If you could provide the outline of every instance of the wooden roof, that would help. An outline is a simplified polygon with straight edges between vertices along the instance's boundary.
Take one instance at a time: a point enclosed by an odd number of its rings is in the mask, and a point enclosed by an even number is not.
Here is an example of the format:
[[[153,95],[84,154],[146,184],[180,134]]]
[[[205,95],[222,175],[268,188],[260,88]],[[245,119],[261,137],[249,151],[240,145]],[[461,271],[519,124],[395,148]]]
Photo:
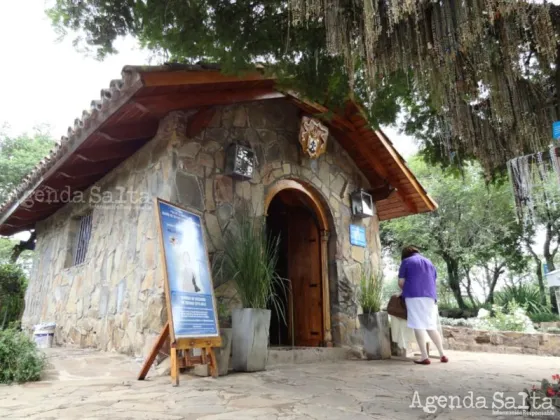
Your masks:
[[[0,208],[0,235],[9,235],[32,228],[36,222],[47,218],[66,203],[49,203],[45,198],[51,190],[85,190],[138,150],[156,134],[160,119],[173,110],[199,109],[199,117],[193,119],[188,130],[197,131],[205,124],[204,109],[211,106],[279,98],[286,98],[308,113],[317,114],[327,112],[324,107],[300,98],[294,92],[282,92],[275,88],[275,80],[257,71],[239,76],[223,74],[213,65],[165,65],[161,66],[127,66],[123,68],[121,79],[111,81],[109,88],[101,91],[100,100],[91,101],[91,111],[85,111],[52,152],[36,166]],[[418,182],[384,134],[371,128],[359,106],[350,102],[345,110],[326,121],[336,137],[374,187],[389,183],[397,191],[376,204],[379,218],[383,220],[436,210],[437,206]],[[43,200],[36,200],[40,193]]]

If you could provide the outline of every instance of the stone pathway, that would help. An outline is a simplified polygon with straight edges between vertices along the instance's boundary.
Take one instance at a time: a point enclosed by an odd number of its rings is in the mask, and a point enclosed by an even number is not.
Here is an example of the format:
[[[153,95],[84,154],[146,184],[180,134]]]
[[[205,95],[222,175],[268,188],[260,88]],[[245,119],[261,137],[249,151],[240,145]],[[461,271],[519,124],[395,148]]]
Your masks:
[[[44,381],[14,386],[0,386],[0,419],[133,419],[184,420],[259,419],[265,420],[328,419],[447,419],[522,418],[517,416],[492,415],[492,398],[495,392],[501,391],[510,396],[560,371],[560,359],[527,355],[512,355],[481,353],[449,352],[450,364],[442,364],[435,360],[431,366],[417,366],[402,360],[378,361],[349,361],[285,366],[254,374],[231,374],[216,380],[183,375],[181,385],[175,389],[170,385],[168,376],[148,376],[147,381],[135,381],[140,364],[122,355],[75,349],[50,349],[48,353],[51,366]],[[435,413],[428,413],[419,408],[410,408],[416,391],[424,407],[428,396],[456,396],[462,398],[472,391],[475,397],[486,396],[489,409],[440,409]]]

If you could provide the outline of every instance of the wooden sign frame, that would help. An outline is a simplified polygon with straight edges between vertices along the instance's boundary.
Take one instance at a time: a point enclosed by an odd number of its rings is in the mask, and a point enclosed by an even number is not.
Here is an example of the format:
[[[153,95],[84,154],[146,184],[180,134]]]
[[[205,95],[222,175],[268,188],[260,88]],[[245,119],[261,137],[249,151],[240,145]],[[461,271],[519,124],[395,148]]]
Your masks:
[[[199,213],[159,198],[155,198],[154,201],[156,221],[161,251],[160,256],[163,270],[165,295],[167,308],[168,320],[155,343],[148,357],[143,364],[138,380],[144,380],[149,370],[166,341],[170,339],[171,378],[173,386],[179,386],[179,373],[181,368],[192,367],[196,364],[208,364],[212,377],[216,378],[218,374],[217,362],[213,348],[222,346],[219,332],[219,322],[217,316],[217,308],[207,248],[207,243],[204,230],[202,228],[202,240],[206,257],[206,261],[209,271],[209,285],[211,289],[213,307],[217,332],[217,336],[201,337],[175,337],[169,280],[167,260],[165,250],[160,207],[160,202],[196,216],[202,221],[202,215]],[[201,349],[201,356],[193,357],[191,353],[193,349]]]

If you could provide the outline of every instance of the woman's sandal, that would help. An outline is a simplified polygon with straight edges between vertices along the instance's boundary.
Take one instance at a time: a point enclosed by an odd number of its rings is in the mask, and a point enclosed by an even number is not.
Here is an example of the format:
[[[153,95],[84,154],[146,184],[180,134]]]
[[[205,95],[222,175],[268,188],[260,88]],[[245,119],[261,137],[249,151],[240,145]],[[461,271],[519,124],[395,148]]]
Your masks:
[[[429,358],[422,360],[414,360],[415,365],[416,364],[427,365],[431,364],[431,362]]]
[[[448,363],[449,360],[448,359],[446,356],[442,356],[440,359],[441,362],[444,363]]]

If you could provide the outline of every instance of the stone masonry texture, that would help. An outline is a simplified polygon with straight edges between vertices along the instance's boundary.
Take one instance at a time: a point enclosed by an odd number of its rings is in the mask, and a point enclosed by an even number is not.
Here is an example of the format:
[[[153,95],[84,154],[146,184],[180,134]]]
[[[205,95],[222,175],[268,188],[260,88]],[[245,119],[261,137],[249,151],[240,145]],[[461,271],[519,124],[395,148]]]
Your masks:
[[[334,138],[329,138],[327,153],[316,160],[306,159],[298,142],[300,115],[297,107],[284,100],[270,100],[216,108],[209,126],[193,138],[187,138],[187,126],[195,111],[171,113],[161,120],[158,133],[148,144],[85,192],[83,200],[68,203],[56,213],[36,226],[38,237],[33,268],[27,293],[23,325],[28,328],[40,322],[56,322],[56,344],[72,344],[142,356],[147,354],[166,320],[162,268],[153,199],[159,197],[203,214],[210,261],[223,245],[223,233],[230,227],[236,213],[249,206],[258,215],[264,215],[264,201],[269,188],[282,179],[294,179],[315,190],[328,214],[330,227],[328,264],[332,331],[335,345],[360,345],[357,327],[358,306],[356,292],[362,266],[379,264],[380,247],[377,217],[354,221],[351,214],[349,194],[357,188],[370,185]],[[251,180],[239,181],[224,175],[226,149],[233,141],[252,146],[257,156],[256,172]],[[72,255],[75,245],[79,217],[92,211],[92,233],[84,263],[72,267]],[[362,248],[350,246],[349,227],[351,223],[366,226],[368,247]],[[231,294],[231,284],[215,284],[217,294]]]
[[[556,334],[511,332],[505,331],[484,331],[463,327],[457,327],[443,326],[443,332],[444,344],[447,349],[477,352],[507,353],[518,354],[529,354],[547,356],[560,356],[560,335]]]

